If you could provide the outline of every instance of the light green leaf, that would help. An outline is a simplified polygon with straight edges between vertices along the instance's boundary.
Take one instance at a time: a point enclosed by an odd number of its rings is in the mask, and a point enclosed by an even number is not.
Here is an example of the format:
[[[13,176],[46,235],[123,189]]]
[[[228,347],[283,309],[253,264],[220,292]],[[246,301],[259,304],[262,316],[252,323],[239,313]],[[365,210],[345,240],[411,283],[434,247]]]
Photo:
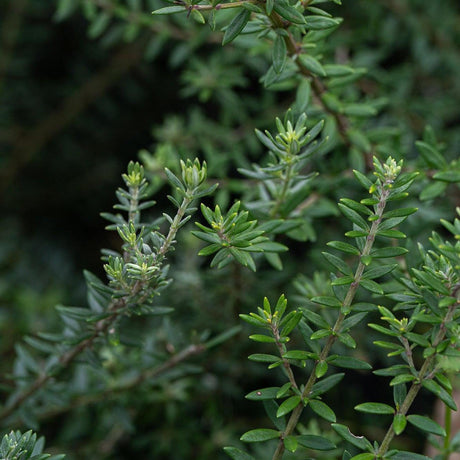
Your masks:
[[[228,456],[234,460],[254,460],[256,459],[252,456],[234,447],[224,447],[224,449],[223,449]]]
[[[327,243],[327,245],[333,248],[349,254],[359,255],[360,253],[359,249],[358,249],[350,244],[339,241],[331,241]]]
[[[335,449],[336,447],[330,440],[321,436],[313,435],[298,435],[297,438],[298,444],[310,449],[314,450],[323,451],[327,451]]]
[[[368,370],[372,369],[372,366],[366,362],[353,357],[345,356],[338,356],[334,357],[328,361],[331,364],[338,367],[353,369],[357,369]]]
[[[375,458],[375,454],[373,453],[362,453],[352,457],[350,460],[374,460]]]
[[[269,363],[276,362],[280,361],[281,358],[277,356],[273,355],[265,354],[251,354],[248,358],[249,360],[259,362],[265,362]]]
[[[277,340],[273,337],[262,334],[252,334],[254,335],[250,335],[249,338],[254,341],[264,343],[275,343],[276,341]]]
[[[291,452],[295,452],[297,450],[298,444],[297,438],[294,436],[289,436],[285,438],[283,442],[286,449]]]
[[[372,449],[372,446],[368,440],[363,436],[357,436],[353,435],[347,426],[340,424],[332,423],[332,427],[341,437],[355,446],[362,450],[368,450]]]

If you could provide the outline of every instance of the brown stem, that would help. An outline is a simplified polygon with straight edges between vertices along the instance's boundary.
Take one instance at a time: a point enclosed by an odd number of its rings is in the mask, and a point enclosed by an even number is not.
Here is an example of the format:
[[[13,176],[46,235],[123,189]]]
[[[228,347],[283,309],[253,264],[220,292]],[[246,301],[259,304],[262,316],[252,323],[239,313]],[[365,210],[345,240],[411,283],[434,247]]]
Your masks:
[[[322,101],[322,96],[327,90],[326,84],[319,78],[313,74],[296,58],[301,53],[301,48],[297,43],[292,34],[288,33],[284,38],[289,56],[294,59],[300,73],[302,75],[310,80],[312,89],[317,99],[319,104],[324,111],[329,114],[335,119],[339,133],[343,141],[348,146],[353,145],[348,134],[348,130],[350,123],[347,117],[344,115],[327,107]],[[276,12],[272,12],[269,17],[274,27],[277,28],[286,29],[286,25],[284,21]]]
[[[432,379],[433,377],[429,374],[433,366],[436,357],[436,353],[426,358],[418,374],[418,379],[411,386],[401,406],[397,411],[398,414],[406,415],[422,386],[423,381]],[[432,345],[434,349],[441,343],[445,336],[447,331],[445,325],[452,321],[456,310],[460,303],[455,304],[450,306]],[[393,425],[391,425],[387,432],[377,453],[377,458],[382,458],[389,448],[391,442],[395,435]]]
[[[314,365],[309,378],[301,394],[301,401],[292,412],[285,429],[282,434],[276,450],[271,460],[280,460],[285,450],[284,443],[284,439],[292,434],[296,426],[304,408],[303,401],[308,398],[317,379],[316,374],[316,368],[319,362],[325,361],[328,356],[333,345],[337,339],[346,316],[346,313],[340,312],[325,345],[320,354],[319,358]],[[381,189],[381,194],[376,213],[377,218],[372,224],[371,228],[361,255],[363,257],[369,255],[374,243],[378,228],[380,224],[388,197],[389,193],[384,184]],[[365,265],[360,261],[354,275],[354,282],[350,284],[349,289],[343,303],[342,311],[347,311],[351,305],[358,289],[365,267]]]
[[[155,378],[160,375],[176,366],[191,357],[202,353],[208,348],[203,344],[192,344],[172,356],[167,360],[156,367],[145,370],[137,376],[128,381],[116,386],[104,389],[104,390],[94,394],[80,396],[71,401],[68,405],[52,409],[38,414],[38,418],[41,420],[50,418],[77,408],[93,404],[111,397],[114,395],[132,390],[147,380]]]

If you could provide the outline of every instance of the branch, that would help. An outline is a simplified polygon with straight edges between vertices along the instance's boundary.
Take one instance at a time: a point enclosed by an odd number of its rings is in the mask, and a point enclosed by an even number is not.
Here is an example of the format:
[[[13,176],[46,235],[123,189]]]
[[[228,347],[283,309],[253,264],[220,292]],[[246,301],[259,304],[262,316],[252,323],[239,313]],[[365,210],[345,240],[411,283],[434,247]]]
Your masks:
[[[303,411],[304,406],[303,401],[307,399],[313,387],[317,380],[316,373],[316,369],[319,362],[325,361],[328,356],[333,345],[337,339],[347,314],[341,312],[340,311],[332,330],[320,355],[319,359],[315,362],[309,378],[301,394],[301,401],[292,412],[285,429],[281,435],[277,448],[271,460],[280,460],[285,450],[284,439],[292,434]],[[366,243],[361,254],[361,258],[369,255],[373,246],[379,225],[380,225],[387,200],[390,192],[382,186],[382,194],[379,201],[376,214],[377,219],[373,221],[368,237],[366,239]],[[350,286],[344,301],[342,310],[346,310],[351,306],[359,286],[365,267],[365,265],[360,261],[354,275],[354,282]]]
[[[153,368],[146,369],[137,376],[123,383],[89,395],[83,395],[76,397],[67,405],[49,410],[38,414],[38,419],[42,420],[50,418],[77,408],[93,404],[106,399],[120,393],[129,391],[137,387],[147,380],[153,379],[178,365],[191,357],[202,353],[208,349],[205,344],[192,344],[172,356],[167,360],[161,364]]]

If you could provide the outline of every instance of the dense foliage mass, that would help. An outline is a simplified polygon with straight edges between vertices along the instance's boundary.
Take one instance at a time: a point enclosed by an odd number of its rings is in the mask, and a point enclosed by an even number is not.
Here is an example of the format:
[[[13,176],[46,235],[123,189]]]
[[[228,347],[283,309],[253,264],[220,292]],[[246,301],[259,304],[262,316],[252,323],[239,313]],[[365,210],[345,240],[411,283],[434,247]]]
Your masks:
[[[251,0],[220,2],[213,0],[66,0],[39,2],[17,0],[0,4],[1,182],[5,224],[0,228],[1,428],[0,458],[10,459],[151,458],[180,459],[427,459],[429,443],[440,460],[460,451],[460,434],[455,432],[457,375],[460,368],[460,233],[459,200],[460,42],[458,2],[391,1]],[[435,404],[445,407],[444,419],[433,418]]]

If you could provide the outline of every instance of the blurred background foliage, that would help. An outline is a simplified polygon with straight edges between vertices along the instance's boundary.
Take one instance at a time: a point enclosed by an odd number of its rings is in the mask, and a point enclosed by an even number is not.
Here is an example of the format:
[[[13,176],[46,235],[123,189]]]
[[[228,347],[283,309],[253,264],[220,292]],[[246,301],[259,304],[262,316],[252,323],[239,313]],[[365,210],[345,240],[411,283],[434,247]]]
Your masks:
[[[99,212],[111,210],[115,191],[128,161],[140,157],[150,175],[159,215],[167,207],[164,166],[177,171],[179,159],[199,157],[207,161],[211,179],[222,184],[214,198],[223,208],[248,190],[247,181],[236,170],[263,159],[266,153],[254,134],[254,129],[272,129],[274,117],[281,116],[295,101],[298,82],[290,78],[265,90],[260,80],[270,65],[270,47],[248,34],[228,46],[221,48],[221,35],[185,16],[151,17],[151,11],[166,5],[158,0],[0,0],[0,199],[3,221],[0,231],[0,384],[7,385],[15,344],[24,334],[59,327],[54,304],[84,305],[85,293],[82,271],[84,267],[103,277],[99,249],[119,246],[117,239],[105,230]],[[238,313],[250,310],[266,295],[276,297],[284,291],[293,304],[309,294],[305,279],[309,277],[320,292],[325,283],[318,271],[326,267],[319,254],[328,239],[341,239],[345,228],[337,224],[335,203],[341,196],[356,196],[358,189],[351,177],[351,168],[365,170],[371,163],[371,153],[404,157],[409,168],[423,167],[426,173],[415,188],[421,194],[435,172],[414,145],[417,138],[436,143],[448,163],[457,160],[460,144],[460,6],[456,0],[438,2],[407,0],[372,2],[357,0],[327,7],[332,14],[345,18],[320,51],[326,62],[349,63],[368,70],[354,85],[338,86],[341,96],[349,101],[369,99],[379,114],[355,123],[368,134],[350,147],[325,120],[331,140],[310,166],[321,175],[310,190],[317,201],[309,210],[306,241],[289,241],[290,257],[282,257],[286,268],[281,273],[262,263],[255,274],[235,264],[221,271],[208,270],[208,261],[196,256],[201,243],[184,231],[170,271],[176,285],[162,295],[162,302],[177,309],[168,320],[129,320],[119,328],[127,341],[142,331],[151,331],[152,340],[174,351],[205,331],[218,332],[238,322]],[[73,458],[123,459],[128,457],[169,459],[172,443],[178,459],[226,458],[220,447],[235,443],[241,433],[259,423],[253,419],[266,417],[258,407],[244,400],[243,395],[264,383],[264,369],[245,362],[250,345],[243,334],[208,355],[193,359],[188,367],[132,394],[110,395],[102,401],[48,414],[40,427],[48,442]],[[423,241],[442,217],[449,220],[460,201],[458,186],[452,184],[443,195],[412,203],[421,209],[404,230],[412,238]],[[357,373],[349,373],[347,387],[351,397],[343,400],[340,417],[353,420],[353,403],[361,392],[380,392]],[[131,354],[108,348],[105,365],[116,373],[129,372]],[[313,102],[305,110],[314,119],[323,116]]]

